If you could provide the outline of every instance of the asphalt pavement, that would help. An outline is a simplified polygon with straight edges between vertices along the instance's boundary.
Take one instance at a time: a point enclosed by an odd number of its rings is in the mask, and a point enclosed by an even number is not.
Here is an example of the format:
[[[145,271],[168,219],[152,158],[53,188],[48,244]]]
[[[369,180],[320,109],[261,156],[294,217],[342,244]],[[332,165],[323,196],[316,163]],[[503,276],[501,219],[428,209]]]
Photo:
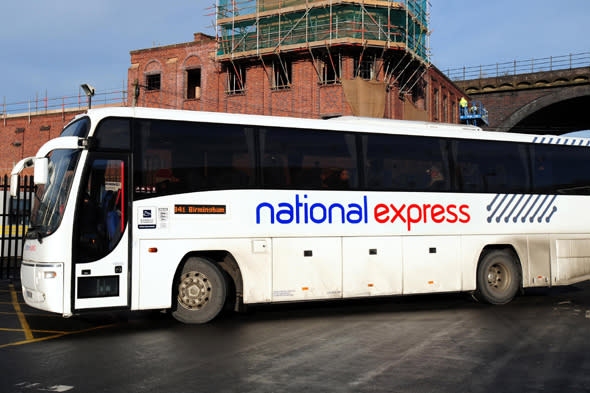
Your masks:
[[[530,290],[506,306],[488,306],[476,303],[466,294],[451,294],[275,305],[251,307],[247,313],[224,315],[206,325],[182,325],[160,311],[87,314],[66,319],[32,309],[23,304],[18,283],[0,282],[0,392],[231,392],[590,392],[590,282],[550,289]]]

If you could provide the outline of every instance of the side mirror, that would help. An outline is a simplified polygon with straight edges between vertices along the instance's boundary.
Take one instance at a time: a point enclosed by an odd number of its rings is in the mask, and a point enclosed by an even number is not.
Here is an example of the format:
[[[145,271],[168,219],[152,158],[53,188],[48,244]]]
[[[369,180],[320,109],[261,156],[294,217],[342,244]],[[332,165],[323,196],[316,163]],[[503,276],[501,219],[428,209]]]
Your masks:
[[[13,197],[17,197],[19,182],[19,175],[17,174],[12,174],[10,180],[10,195]]]
[[[10,185],[10,196],[16,197],[18,192],[19,182],[19,175],[23,169],[28,168],[34,165],[35,157],[28,157],[21,160],[16,164],[11,172]]]
[[[34,185],[42,184],[46,184],[48,180],[48,168],[49,162],[48,158],[36,158],[34,166]]]

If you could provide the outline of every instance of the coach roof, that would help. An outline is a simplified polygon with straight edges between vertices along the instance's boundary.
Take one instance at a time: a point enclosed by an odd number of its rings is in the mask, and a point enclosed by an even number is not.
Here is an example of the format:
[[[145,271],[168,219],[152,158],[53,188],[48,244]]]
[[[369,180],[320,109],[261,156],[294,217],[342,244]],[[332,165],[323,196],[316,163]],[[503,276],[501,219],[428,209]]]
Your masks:
[[[416,121],[384,119],[360,117],[343,117],[326,120],[285,117],[197,111],[136,107],[110,107],[91,109],[86,113],[96,123],[107,117],[126,117],[148,119],[247,125],[263,127],[284,127],[333,131],[342,131],[372,133],[395,134],[470,139],[510,141],[532,143],[538,135],[483,131],[477,127],[459,124],[435,123]]]

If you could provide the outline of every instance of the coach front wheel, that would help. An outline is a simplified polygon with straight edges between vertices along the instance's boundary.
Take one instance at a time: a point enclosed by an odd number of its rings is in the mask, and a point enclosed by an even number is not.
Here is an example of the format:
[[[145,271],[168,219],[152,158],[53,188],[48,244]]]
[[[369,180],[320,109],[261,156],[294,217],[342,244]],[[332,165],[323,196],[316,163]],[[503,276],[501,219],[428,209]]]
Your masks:
[[[516,295],[520,288],[521,276],[516,255],[511,250],[505,249],[493,250],[485,254],[479,264],[477,272],[477,289],[474,294],[477,299],[483,302],[493,304],[505,304],[511,301]]]
[[[178,279],[176,283],[177,289],[176,303],[173,308],[172,314],[174,318],[182,322],[194,324],[206,323],[216,317],[223,308],[227,295],[227,283],[224,275],[219,267],[214,263],[208,259],[197,257],[191,257],[185,263]]]

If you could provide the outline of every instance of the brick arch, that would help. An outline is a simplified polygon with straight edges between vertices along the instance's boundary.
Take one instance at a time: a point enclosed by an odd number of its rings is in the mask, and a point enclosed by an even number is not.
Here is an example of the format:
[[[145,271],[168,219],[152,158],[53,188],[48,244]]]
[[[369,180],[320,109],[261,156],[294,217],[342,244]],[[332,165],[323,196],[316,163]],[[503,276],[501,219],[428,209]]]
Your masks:
[[[201,57],[195,54],[189,54],[185,59],[183,63],[183,67],[181,67],[185,70],[187,69],[203,67]]]
[[[557,91],[557,92],[540,97],[523,106],[509,116],[501,123],[496,128],[510,132],[516,125],[535,113],[553,104],[572,99],[586,96],[590,97],[590,85],[586,85]]]
[[[145,66],[144,69],[144,73],[152,73],[160,71],[163,69],[162,65],[160,61],[156,59],[151,59],[153,60],[148,61]]]

